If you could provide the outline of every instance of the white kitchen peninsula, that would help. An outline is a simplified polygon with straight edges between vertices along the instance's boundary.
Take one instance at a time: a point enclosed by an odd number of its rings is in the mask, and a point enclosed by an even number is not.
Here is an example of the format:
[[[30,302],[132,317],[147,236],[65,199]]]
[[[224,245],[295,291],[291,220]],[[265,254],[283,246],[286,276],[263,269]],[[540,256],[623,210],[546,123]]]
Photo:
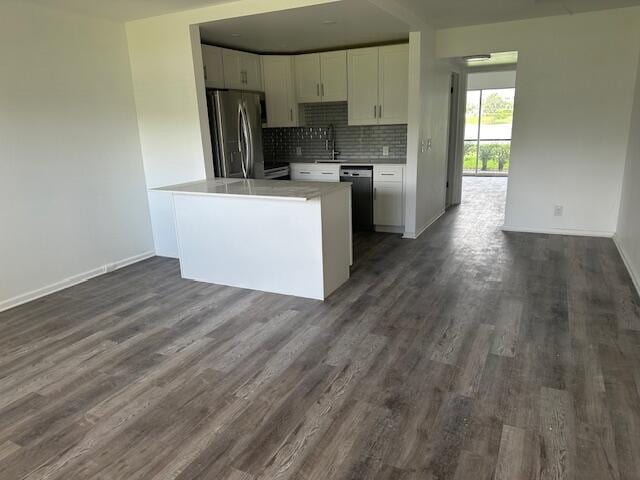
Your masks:
[[[349,278],[349,268],[352,258],[351,217],[351,195],[349,183],[322,183],[268,180],[249,180],[217,178],[155,189],[172,195],[181,271],[183,278],[218,284],[324,300]]]

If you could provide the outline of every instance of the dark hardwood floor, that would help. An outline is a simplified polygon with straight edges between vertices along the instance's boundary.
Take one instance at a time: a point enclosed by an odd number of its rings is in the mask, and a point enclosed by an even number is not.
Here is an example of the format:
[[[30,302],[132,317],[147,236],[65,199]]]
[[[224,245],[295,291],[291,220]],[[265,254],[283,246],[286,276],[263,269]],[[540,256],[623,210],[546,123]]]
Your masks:
[[[640,302],[611,239],[504,233],[500,231],[506,179],[465,179],[465,199],[415,242],[383,234],[358,235],[352,279],[325,302],[307,300],[181,280],[177,261],[154,258],[0,314],[0,479],[236,479],[402,479],[537,479],[640,479]]]

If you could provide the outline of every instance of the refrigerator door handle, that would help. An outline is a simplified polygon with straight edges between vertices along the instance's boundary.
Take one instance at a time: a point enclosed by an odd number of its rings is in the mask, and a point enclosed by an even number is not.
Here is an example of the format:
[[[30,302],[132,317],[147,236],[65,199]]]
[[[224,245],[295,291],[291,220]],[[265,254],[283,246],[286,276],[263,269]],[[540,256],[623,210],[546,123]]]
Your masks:
[[[249,176],[253,175],[254,165],[254,149],[253,134],[251,124],[249,120],[249,115],[247,109],[247,105],[244,101],[244,119],[246,131],[245,132],[246,138],[247,164],[246,168]]]
[[[243,151],[243,147],[245,146],[245,142],[244,115],[242,104],[240,101],[238,104],[238,148],[240,155],[240,160],[244,178],[247,178],[247,168],[245,164],[245,151]]]

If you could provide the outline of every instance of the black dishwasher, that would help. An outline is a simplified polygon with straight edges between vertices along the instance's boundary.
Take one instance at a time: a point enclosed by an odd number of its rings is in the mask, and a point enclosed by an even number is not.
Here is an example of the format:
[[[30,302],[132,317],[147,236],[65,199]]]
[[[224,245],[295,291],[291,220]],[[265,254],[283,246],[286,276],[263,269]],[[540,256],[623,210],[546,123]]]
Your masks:
[[[340,181],[352,183],[352,224],[354,232],[370,231],[374,231],[373,216],[373,171],[371,166],[356,166],[350,167],[346,166],[342,166],[340,170]]]

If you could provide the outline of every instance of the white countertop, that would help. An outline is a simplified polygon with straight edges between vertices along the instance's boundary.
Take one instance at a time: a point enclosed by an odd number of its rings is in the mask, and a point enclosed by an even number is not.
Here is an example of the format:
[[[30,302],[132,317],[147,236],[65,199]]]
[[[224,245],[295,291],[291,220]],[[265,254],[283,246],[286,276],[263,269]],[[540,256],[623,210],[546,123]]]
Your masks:
[[[252,197],[261,197],[284,200],[305,201],[331,193],[338,190],[350,188],[351,184],[347,182],[306,182],[282,180],[248,179],[216,178],[151,189],[157,191],[162,191],[175,194],[192,195],[227,196]]]

